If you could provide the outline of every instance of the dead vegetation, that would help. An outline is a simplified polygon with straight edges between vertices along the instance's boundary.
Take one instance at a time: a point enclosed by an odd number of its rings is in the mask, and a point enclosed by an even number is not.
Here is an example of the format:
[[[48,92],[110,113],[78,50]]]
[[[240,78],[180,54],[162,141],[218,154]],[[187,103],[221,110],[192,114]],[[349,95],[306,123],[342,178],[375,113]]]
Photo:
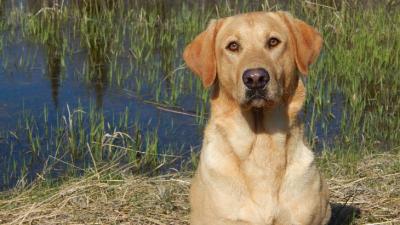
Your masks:
[[[83,177],[69,180],[56,185],[49,186],[46,181],[38,181],[29,187],[0,193],[0,224],[153,224],[157,225],[168,224],[188,224],[188,215],[189,211],[188,196],[191,173],[179,173],[153,177],[148,177],[129,175],[128,170],[118,170],[110,165]],[[374,154],[362,158],[354,165],[355,171],[352,175],[343,175],[345,168],[336,162],[325,163],[319,165],[330,168],[324,168],[331,191],[331,200],[333,207],[333,218],[330,224],[400,224],[400,154]]]
[[[334,203],[335,215],[331,222],[332,225],[347,224],[385,224],[389,225],[400,224],[400,155],[388,154],[374,154],[361,158],[356,164],[354,174],[350,175],[341,175],[340,168],[336,168],[338,171],[337,175],[331,175],[328,181],[331,192],[331,202]],[[332,163],[330,167],[339,166],[338,164]],[[354,220],[353,223],[345,222],[347,220]]]

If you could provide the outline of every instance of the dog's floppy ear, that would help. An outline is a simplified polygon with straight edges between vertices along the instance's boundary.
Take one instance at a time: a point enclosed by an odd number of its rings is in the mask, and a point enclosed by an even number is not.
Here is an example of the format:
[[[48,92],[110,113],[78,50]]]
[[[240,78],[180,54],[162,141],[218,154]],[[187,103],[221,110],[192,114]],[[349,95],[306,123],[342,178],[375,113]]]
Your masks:
[[[318,57],[323,44],[323,40],[319,32],[309,25],[302,21],[294,18],[287,12],[277,12],[283,19],[287,25],[292,37],[291,39],[294,46],[295,55],[295,59],[298,70],[305,76],[308,72],[308,68]]]
[[[215,45],[215,38],[219,27],[220,27],[221,20],[212,20],[208,26],[206,30],[199,34],[185,49],[183,55],[184,60],[189,68],[197,75],[201,78],[203,83],[204,87],[208,87],[212,85],[216,78],[216,68]]]

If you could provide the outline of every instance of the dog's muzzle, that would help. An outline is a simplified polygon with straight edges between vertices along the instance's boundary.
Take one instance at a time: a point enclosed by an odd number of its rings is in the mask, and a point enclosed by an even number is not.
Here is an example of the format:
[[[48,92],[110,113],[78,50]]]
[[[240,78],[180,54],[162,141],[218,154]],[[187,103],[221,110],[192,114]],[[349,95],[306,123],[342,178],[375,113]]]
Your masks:
[[[242,78],[244,83],[246,87],[246,96],[245,96],[247,101],[258,100],[266,100],[266,87],[270,79],[269,73],[264,69],[262,68],[255,68],[251,69],[248,69],[244,71]]]

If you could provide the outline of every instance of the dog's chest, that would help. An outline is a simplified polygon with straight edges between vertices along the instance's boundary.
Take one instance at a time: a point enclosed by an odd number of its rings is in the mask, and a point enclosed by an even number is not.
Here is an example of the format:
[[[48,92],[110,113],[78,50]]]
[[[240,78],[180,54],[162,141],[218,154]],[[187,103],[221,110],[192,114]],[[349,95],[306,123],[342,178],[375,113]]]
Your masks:
[[[285,142],[286,135],[277,133],[273,135],[266,135],[262,134],[258,135],[251,146],[248,157],[242,161],[240,167],[252,197],[258,204],[273,208],[276,203],[277,205],[281,185],[284,178],[287,165],[287,149],[285,149]]]

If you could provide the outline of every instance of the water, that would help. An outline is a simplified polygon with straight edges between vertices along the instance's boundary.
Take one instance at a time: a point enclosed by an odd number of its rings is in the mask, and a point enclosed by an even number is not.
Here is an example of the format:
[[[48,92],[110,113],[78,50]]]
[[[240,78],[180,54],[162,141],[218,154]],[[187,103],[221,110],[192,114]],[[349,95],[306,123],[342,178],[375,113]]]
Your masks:
[[[69,113],[78,109],[84,111],[83,116],[88,117],[92,114],[104,115],[104,132],[110,134],[119,129],[130,134],[137,134],[131,130],[136,129],[144,139],[149,134],[148,139],[156,139],[157,155],[168,154],[182,156],[181,160],[189,158],[191,150],[197,151],[200,147],[204,122],[207,117],[207,93],[202,89],[200,81],[182,67],[183,63],[181,53],[185,43],[192,39],[195,34],[204,27],[211,15],[209,9],[214,7],[212,1],[177,3],[177,1],[156,1],[149,3],[135,2],[129,5],[123,1],[114,4],[123,4],[127,9],[119,8],[112,12],[109,6],[88,1],[96,9],[109,12],[103,14],[72,1],[60,1],[57,7],[45,1],[1,1],[2,25],[2,45],[0,61],[0,162],[0,190],[12,187],[20,181],[31,181],[49,160],[55,162],[55,158],[72,163],[79,167],[85,167],[85,162],[90,161],[86,151],[83,157],[68,156],[76,154],[65,148],[63,154],[58,152],[60,143],[54,140],[65,140],[52,133],[62,132],[68,124]],[[319,139],[324,140],[338,133],[338,124],[332,123],[328,127],[316,124],[316,133]],[[42,18],[45,10],[62,10],[61,6],[70,7],[77,19],[69,14],[65,17],[56,13],[49,12],[47,20]],[[261,4],[257,1],[248,1],[248,10],[261,10]],[[97,122],[84,121],[82,126],[88,136],[90,126],[96,126]],[[337,101],[339,105],[333,113],[340,119],[341,98],[338,94]],[[308,105],[305,116],[307,130],[311,119],[309,111],[313,111]],[[60,163],[59,171],[52,176],[64,175],[66,164]],[[121,128],[121,115],[128,115],[126,127]],[[138,150],[143,150],[155,140],[144,141]],[[35,152],[35,140],[41,151]],[[31,133],[38,139],[32,140],[28,137]],[[201,18],[201,21],[192,18],[188,20],[190,16]]]

